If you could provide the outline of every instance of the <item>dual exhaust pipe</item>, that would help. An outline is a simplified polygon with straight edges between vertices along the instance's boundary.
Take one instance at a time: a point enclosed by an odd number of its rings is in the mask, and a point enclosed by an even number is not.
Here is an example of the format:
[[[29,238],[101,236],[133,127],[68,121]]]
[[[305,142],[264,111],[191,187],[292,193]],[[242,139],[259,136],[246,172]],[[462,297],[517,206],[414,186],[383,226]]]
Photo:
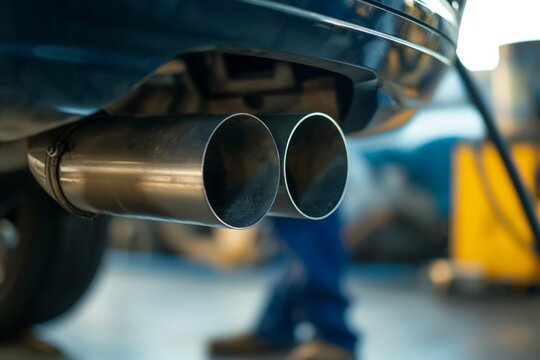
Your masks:
[[[286,115],[259,117],[247,114],[176,117],[96,117],[29,139],[28,161],[31,171],[40,185],[67,210],[81,216],[90,217],[106,214],[242,229],[254,225],[267,215],[314,219],[323,219],[335,210],[343,197],[348,171],[347,150],[343,133],[333,119],[321,112],[305,115]]]

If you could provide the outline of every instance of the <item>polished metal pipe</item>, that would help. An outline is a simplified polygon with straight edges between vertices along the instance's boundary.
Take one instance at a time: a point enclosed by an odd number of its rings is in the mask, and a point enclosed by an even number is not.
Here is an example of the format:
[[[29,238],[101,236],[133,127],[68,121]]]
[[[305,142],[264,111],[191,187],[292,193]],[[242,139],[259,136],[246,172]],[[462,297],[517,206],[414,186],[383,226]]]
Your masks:
[[[348,156],[345,138],[338,124],[328,115],[321,113],[313,113],[306,115],[273,115],[260,117],[272,133],[277,145],[281,162],[281,176],[279,190],[274,204],[269,215],[313,219],[322,219],[328,216],[338,207],[342,200],[346,184],[348,172]]]
[[[226,116],[216,115],[200,117],[113,117],[91,118],[71,128],[47,133],[30,139],[28,158],[30,168],[39,183],[59,201],[62,196],[69,206],[81,212],[92,214],[108,214],[165,220],[214,226],[223,226],[240,229],[254,225],[266,215],[273,203],[279,183],[279,158],[275,142],[268,128],[256,117],[245,113]],[[63,138],[63,152],[58,158],[56,170],[61,196],[51,183],[48,159],[58,138]]]

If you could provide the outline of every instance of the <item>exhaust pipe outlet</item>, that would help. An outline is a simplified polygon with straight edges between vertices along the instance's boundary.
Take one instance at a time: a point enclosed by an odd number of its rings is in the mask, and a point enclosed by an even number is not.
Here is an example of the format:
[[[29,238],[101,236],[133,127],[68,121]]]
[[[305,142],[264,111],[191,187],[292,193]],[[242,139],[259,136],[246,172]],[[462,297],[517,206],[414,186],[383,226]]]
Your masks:
[[[269,214],[274,216],[304,218],[318,220],[326,217],[336,210],[342,200],[346,184],[348,172],[348,156],[345,138],[338,124],[328,115],[321,113],[312,113],[307,115],[285,115],[267,116],[262,118],[272,133],[276,142],[281,162],[281,177],[277,198]]]
[[[183,117],[108,117],[92,118],[68,127],[37,136],[29,140],[28,160],[31,171],[42,187],[66,209],[79,215],[92,217],[98,214],[108,214],[241,229],[254,225],[265,216],[273,204],[279,184],[279,158],[275,142],[267,126],[256,117],[248,114],[236,114],[227,116]]]

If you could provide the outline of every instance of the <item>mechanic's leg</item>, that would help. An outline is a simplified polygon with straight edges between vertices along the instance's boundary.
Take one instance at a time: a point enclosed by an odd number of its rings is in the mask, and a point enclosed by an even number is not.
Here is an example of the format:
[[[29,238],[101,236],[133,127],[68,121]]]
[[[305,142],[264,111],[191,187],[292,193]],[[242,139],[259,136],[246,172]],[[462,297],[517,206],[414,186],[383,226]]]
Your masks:
[[[348,303],[341,290],[341,278],[347,258],[340,235],[339,217],[336,213],[324,220],[318,221],[287,219],[275,219],[276,230],[281,238],[290,248],[301,262],[306,280],[302,293],[302,306],[307,314],[307,319],[316,329],[318,338],[351,352],[355,352],[357,338],[346,325],[345,314]]]
[[[291,253],[290,249],[285,248],[286,264],[285,270],[271,290],[269,298],[256,328],[255,332],[257,336],[270,342],[276,344],[293,344],[295,340],[294,335],[294,331],[297,324],[301,321],[302,315],[302,308],[300,302],[306,281],[303,267],[294,254]]]
[[[302,265],[289,249],[285,247],[286,264],[282,275],[270,291],[269,298],[261,317],[253,332],[214,340],[210,342],[209,350],[212,357],[253,357],[287,353],[295,346],[294,331],[298,321],[298,311],[303,308],[298,304],[306,284]]]

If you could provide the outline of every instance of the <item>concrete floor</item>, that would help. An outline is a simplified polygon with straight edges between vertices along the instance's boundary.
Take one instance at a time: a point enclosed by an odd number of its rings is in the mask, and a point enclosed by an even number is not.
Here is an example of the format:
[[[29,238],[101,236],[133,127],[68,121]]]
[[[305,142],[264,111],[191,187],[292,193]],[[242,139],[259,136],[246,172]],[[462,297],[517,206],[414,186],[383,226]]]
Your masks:
[[[36,330],[40,337],[56,345],[64,351],[61,359],[100,360],[174,359],[205,360],[205,342],[214,336],[247,330],[255,319],[266,290],[277,272],[278,265],[256,270],[237,270],[230,272],[218,272],[172,258],[112,252],[108,254],[101,272],[89,294],[79,306],[63,318],[41,326]],[[540,359],[540,297],[485,299],[444,298],[436,295],[426,284],[422,270],[417,268],[378,266],[352,267],[347,276],[347,290],[354,300],[350,315],[351,324],[364,335],[360,358],[370,360],[454,360],[458,359],[475,360],[525,360]],[[49,359],[52,357],[36,356],[19,346],[5,345],[0,347],[0,359]]]

